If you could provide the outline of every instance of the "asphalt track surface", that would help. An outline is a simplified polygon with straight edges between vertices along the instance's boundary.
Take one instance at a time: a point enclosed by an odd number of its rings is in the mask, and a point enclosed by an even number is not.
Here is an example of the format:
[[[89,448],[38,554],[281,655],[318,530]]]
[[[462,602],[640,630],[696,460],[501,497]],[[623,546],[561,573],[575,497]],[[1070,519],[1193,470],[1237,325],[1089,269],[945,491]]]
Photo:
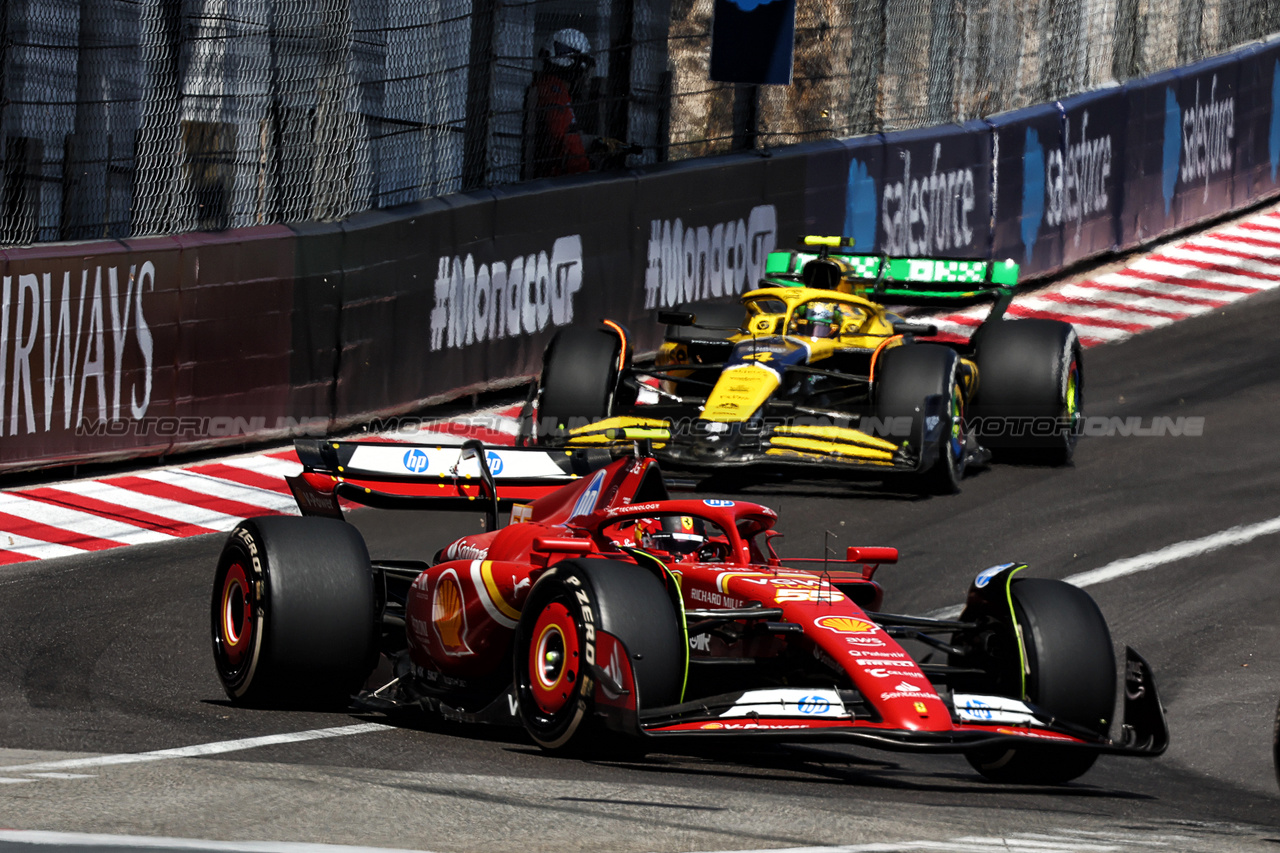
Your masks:
[[[142,752],[382,721],[352,715],[244,710],[227,704],[210,661],[207,608],[220,535],[3,567],[0,584],[0,827],[228,841],[308,842],[445,851],[711,851],[843,846],[847,850],[1275,850],[1280,842],[1280,802],[1270,758],[1273,714],[1280,691],[1278,533],[1090,586],[1118,646],[1133,645],[1153,664],[1169,718],[1174,745],[1155,761],[1104,757],[1082,780],[1058,789],[985,783],[959,756],[912,756],[836,747],[733,746],[693,755],[655,755],[637,763],[564,759],[543,755],[518,731],[467,728],[436,722],[204,755],[160,756],[157,760],[33,769],[24,765]],[[902,561],[880,569],[888,611],[925,614],[957,604],[975,571],[1000,561],[1026,560],[1036,576],[1062,578],[1231,528],[1280,518],[1280,468],[1275,425],[1280,401],[1280,293],[1271,293],[1086,354],[1086,410],[1090,416],[1205,418],[1201,437],[1086,437],[1071,468],[1000,466],[967,479],[959,496],[918,500],[894,498],[836,483],[756,485],[743,494],[780,510],[787,554],[817,556],[829,529],[838,545],[897,545]],[[466,517],[415,521],[369,512],[355,518],[381,557],[418,553],[476,523]],[[0,835],[0,849],[31,850],[24,837]]]

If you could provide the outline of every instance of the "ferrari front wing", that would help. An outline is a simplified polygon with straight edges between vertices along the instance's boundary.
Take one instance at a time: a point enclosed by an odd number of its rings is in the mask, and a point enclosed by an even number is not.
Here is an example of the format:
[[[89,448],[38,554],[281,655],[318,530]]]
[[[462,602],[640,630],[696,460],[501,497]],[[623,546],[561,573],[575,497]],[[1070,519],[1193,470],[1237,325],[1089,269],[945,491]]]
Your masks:
[[[1094,750],[1106,754],[1153,757],[1163,754],[1169,745],[1168,729],[1150,666],[1136,651],[1127,647],[1121,736],[1117,741],[1052,717],[1030,705],[997,697],[950,697],[952,719],[950,728],[929,730],[898,727],[881,722],[865,704],[850,700],[847,691],[794,688],[742,692],[639,713],[639,731],[648,738],[749,736],[780,741],[810,740],[854,743],[887,750],[944,753],[963,753],[987,747],[1040,745]],[[994,701],[974,702],[978,698]]]

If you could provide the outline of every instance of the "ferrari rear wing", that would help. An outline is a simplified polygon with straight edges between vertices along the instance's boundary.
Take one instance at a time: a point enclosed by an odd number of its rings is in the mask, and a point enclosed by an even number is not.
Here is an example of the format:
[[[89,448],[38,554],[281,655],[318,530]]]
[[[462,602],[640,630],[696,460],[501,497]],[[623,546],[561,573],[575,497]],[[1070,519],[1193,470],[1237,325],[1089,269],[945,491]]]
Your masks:
[[[378,508],[478,511],[488,513],[492,530],[499,511],[542,496],[612,462],[617,457],[607,449],[588,449],[489,447],[474,439],[457,446],[320,439],[297,439],[294,444],[304,470],[300,476],[286,478],[303,515],[342,516],[338,498]]]

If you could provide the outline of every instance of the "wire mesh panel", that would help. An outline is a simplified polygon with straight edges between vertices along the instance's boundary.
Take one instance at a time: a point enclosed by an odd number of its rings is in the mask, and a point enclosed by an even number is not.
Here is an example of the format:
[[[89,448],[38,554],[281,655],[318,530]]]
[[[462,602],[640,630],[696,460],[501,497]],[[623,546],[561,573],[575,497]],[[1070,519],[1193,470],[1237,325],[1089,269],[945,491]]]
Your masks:
[[[347,217],[357,212],[460,191],[576,172],[617,168],[832,137],[963,121],[1062,97],[1212,56],[1280,29],[1280,4],[1272,0],[808,0],[797,5],[793,83],[787,87],[721,83],[708,79],[714,0],[180,0],[6,0],[0,7],[0,144],[4,165],[0,197],[0,245],[108,238]]]

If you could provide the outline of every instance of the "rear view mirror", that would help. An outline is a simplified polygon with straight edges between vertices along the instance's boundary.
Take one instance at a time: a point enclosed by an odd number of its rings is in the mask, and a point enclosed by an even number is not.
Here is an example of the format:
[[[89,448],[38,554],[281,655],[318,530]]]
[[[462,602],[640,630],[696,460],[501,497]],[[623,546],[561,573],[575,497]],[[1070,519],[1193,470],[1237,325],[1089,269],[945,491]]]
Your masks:
[[[901,322],[895,322],[893,325],[893,330],[895,334],[905,335],[926,336],[933,336],[937,335],[937,329],[936,325],[930,324],[925,324]]]
[[[659,324],[678,326],[691,326],[696,322],[696,317],[693,313],[676,311],[659,311],[657,319]]]

